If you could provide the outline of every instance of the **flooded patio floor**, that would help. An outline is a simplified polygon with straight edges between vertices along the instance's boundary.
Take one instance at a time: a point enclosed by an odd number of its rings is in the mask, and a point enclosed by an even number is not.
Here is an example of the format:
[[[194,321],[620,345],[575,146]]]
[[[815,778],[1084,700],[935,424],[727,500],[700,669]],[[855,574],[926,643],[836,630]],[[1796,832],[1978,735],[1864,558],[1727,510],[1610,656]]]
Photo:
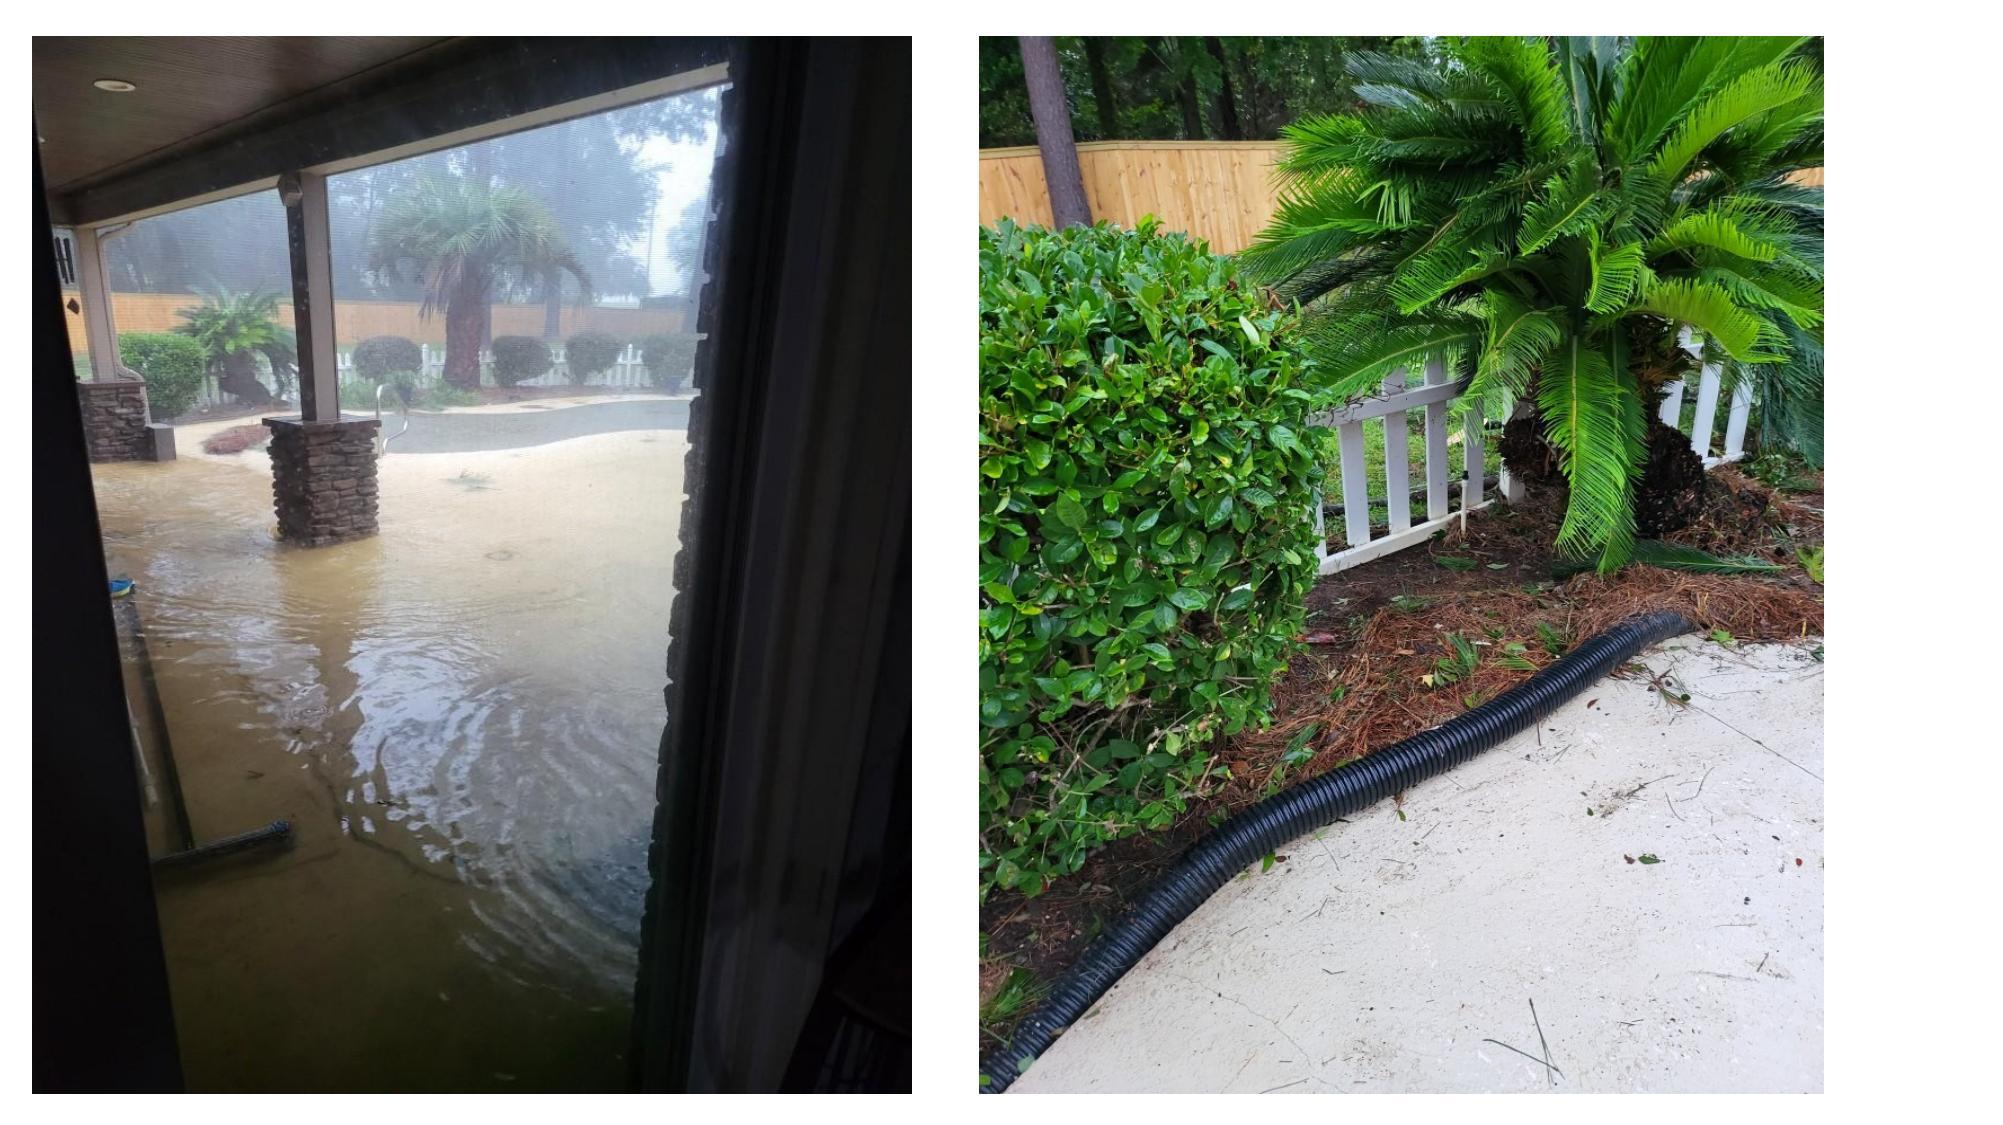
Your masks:
[[[226,859],[159,878],[159,907],[188,1087],[194,1090],[585,1090],[622,1088],[654,779],[685,442],[678,428],[592,434],[524,448],[462,453],[391,453],[380,465],[380,535],[314,551],[275,542],[268,465],[261,453],[93,467],[110,573],[137,581],[134,598],[194,835],[207,841],[287,818],[297,841],[287,853]],[[156,776],[163,762],[144,700],[132,704]],[[157,846],[172,837],[170,799],[149,810]]]

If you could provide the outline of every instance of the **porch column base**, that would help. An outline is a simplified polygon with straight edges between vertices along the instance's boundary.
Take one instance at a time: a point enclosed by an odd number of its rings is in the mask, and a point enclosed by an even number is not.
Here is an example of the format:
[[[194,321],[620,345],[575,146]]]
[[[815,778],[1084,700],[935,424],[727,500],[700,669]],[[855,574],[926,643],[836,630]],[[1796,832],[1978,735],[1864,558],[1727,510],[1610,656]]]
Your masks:
[[[349,418],[328,422],[304,422],[298,417],[273,417],[262,420],[273,434],[269,449],[273,472],[273,490],[279,538],[303,546],[323,546],[373,535],[378,531],[376,435],[381,422],[372,418]]]
[[[124,379],[83,380],[77,383],[89,460],[94,463],[151,460],[153,444],[149,432],[148,406],[144,381]]]

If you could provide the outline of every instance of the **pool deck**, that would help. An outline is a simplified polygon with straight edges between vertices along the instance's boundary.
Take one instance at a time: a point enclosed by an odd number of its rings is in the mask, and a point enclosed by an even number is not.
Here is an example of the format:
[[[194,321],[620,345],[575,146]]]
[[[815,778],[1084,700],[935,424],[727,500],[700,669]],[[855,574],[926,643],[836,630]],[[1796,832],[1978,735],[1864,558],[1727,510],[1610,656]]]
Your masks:
[[[1271,870],[1247,869],[1176,929],[1013,1085],[1010,1092],[1819,1092],[1823,1087],[1823,683],[1817,643],[1731,648],[1689,636],[1646,651],[1638,663],[1673,677],[1690,704],[1673,704],[1645,676],[1601,681],[1530,732],[1404,794],[1401,807],[1387,801],[1281,849]]]

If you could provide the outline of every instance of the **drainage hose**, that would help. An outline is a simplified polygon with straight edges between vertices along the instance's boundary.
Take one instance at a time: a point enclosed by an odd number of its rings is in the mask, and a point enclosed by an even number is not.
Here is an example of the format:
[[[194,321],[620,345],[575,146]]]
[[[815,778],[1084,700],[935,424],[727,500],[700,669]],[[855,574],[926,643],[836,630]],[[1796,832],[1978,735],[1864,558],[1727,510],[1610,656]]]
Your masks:
[[[1464,762],[1527,729],[1644,648],[1693,629],[1692,623],[1675,611],[1636,615],[1584,642],[1526,681],[1468,712],[1339,769],[1292,786],[1230,818],[1192,846],[1121,919],[1104,932],[1055,984],[1044,1002],[1016,1028],[1008,1045],[981,1061],[982,1092],[1001,1093],[1132,966],[1237,872],[1285,843]]]

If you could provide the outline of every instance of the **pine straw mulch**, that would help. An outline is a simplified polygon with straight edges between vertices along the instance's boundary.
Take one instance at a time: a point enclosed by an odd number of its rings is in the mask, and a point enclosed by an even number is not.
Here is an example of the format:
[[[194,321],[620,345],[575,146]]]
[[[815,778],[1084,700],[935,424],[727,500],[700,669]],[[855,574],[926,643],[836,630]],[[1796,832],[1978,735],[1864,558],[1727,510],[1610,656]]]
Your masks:
[[[1217,749],[1232,776],[1165,830],[1115,842],[1094,855],[1081,871],[1031,900],[1012,893],[996,894],[982,908],[981,994],[985,999],[1019,966],[1047,983],[1072,962],[1096,934],[1217,819],[1265,797],[1287,747],[1305,732],[1313,756],[1285,772],[1279,784],[1292,784],[1408,738],[1507,690],[1556,659],[1538,625],[1569,646],[1639,612],[1678,609],[1706,630],[1724,630],[1739,642],[1796,641],[1822,634],[1823,588],[1805,573],[1795,551],[1822,545],[1822,492],[1773,493],[1732,467],[1712,471],[1703,511],[1693,525],[1668,538],[1720,554],[1757,555],[1788,568],[1773,575],[1698,574],[1633,565],[1608,578],[1589,573],[1555,580],[1553,547],[1563,493],[1534,490],[1526,504],[1477,511],[1433,541],[1320,580],[1309,597],[1308,646],[1276,687],[1271,725],[1242,733]],[[1452,634],[1471,642],[1480,656],[1474,672],[1451,683],[1426,683],[1453,654]],[[997,1044],[1006,1027],[983,1027],[982,1050]],[[1441,558],[1473,561],[1472,569],[1452,569]]]

